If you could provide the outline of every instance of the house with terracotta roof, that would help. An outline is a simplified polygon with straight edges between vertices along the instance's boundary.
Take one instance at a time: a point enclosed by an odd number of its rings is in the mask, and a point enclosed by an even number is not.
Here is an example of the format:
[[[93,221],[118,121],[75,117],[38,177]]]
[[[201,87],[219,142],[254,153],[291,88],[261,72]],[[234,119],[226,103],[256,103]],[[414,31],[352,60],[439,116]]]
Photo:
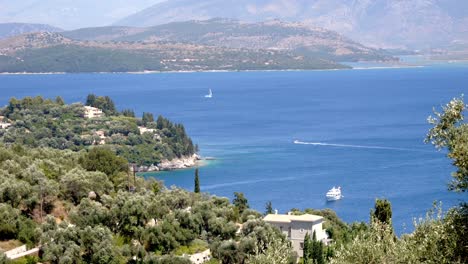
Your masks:
[[[314,230],[316,233],[316,240],[326,242],[328,237],[325,231],[322,226],[324,219],[322,216],[313,215],[309,214],[297,215],[292,215],[291,213],[285,214],[278,214],[276,210],[275,214],[269,214],[264,217],[264,221],[276,227],[292,242],[293,250],[297,253],[299,257],[303,257],[304,238],[307,233],[312,237]]]

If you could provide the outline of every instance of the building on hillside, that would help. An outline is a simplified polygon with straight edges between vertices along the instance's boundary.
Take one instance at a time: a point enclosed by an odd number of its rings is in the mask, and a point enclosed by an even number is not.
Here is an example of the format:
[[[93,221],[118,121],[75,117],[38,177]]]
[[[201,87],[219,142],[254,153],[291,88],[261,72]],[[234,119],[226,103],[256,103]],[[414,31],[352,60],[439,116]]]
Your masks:
[[[153,133],[157,130],[156,129],[152,129],[141,126],[138,127],[138,128],[140,132],[140,134],[143,134],[147,132]]]
[[[293,250],[297,253],[299,257],[303,256],[304,239],[307,232],[312,239],[314,230],[316,233],[316,239],[325,243],[328,241],[326,232],[323,230],[322,225],[325,219],[321,216],[313,215],[309,214],[299,215],[292,215],[291,213],[285,214],[278,214],[276,210],[274,214],[269,214],[264,217],[264,221],[280,229],[281,232],[292,242]]]
[[[98,118],[103,116],[103,111],[101,109],[89,106],[84,106],[84,111],[85,109],[84,116],[86,118]]]
[[[11,126],[12,124],[8,122],[4,121],[7,120],[4,116],[0,116],[0,127],[1,129],[5,129]]]
[[[195,264],[201,264],[206,262],[210,260],[211,258],[211,253],[210,249],[208,249],[202,252],[191,255],[188,256],[191,262]]]
[[[98,141],[94,140],[93,143],[95,145],[105,145],[106,143],[107,136],[106,138],[105,133],[105,131],[101,130],[99,130],[95,132],[95,136],[100,138],[99,139]]]

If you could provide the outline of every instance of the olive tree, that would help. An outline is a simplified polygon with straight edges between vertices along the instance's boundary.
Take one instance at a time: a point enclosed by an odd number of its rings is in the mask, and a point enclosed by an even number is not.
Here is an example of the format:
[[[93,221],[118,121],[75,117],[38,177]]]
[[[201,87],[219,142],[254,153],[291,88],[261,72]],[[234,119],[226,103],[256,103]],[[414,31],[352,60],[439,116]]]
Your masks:
[[[434,111],[434,116],[428,116],[428,122],[433,126],[430,130],[426,138],[426,142],[430,142],[438,149],[446,148],[448,151],[448,157],[453,160],[453,165],[457,167],[457,171],[452,173],[453,179],[449,186],[449,189],[460,192],[464,192],[468,190],[468,124],[464,120],[464,112],[467,107],[462,98],[454,98],[449,103],[442,107],[443,112]]]

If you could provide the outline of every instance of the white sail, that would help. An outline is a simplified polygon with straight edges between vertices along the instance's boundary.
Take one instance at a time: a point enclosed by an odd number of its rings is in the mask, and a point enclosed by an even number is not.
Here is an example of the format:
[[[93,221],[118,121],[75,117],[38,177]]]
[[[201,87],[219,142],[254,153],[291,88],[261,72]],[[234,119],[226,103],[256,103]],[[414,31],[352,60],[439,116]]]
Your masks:
[[[209,94],[204,96],[207,98],[212,98],[212,91],[213,90],[209,89]]]

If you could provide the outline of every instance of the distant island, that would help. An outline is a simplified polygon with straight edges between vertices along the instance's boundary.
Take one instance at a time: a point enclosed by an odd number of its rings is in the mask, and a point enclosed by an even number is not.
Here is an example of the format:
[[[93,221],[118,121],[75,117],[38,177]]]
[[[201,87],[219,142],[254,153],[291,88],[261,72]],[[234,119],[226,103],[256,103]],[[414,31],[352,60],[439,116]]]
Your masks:
[[[32,73],[61,72],[72,73],[89,72],[202,71],[286,70],[342,69],[351,67],[339,63],[343,61],[358,61],[362,60],[383,61],[399,61],[395,57],[381,50],[370,48],[349,39],[335,32],[298,23],[287,23],[275,20],[270,22],[248,23],[225,19],[213,19],[205,21],[178,22],[147,28],[115,27],[90,28],[60,32],[44,32],[23,34],[0,40],[0,72],[15,73],[27,72]]]

